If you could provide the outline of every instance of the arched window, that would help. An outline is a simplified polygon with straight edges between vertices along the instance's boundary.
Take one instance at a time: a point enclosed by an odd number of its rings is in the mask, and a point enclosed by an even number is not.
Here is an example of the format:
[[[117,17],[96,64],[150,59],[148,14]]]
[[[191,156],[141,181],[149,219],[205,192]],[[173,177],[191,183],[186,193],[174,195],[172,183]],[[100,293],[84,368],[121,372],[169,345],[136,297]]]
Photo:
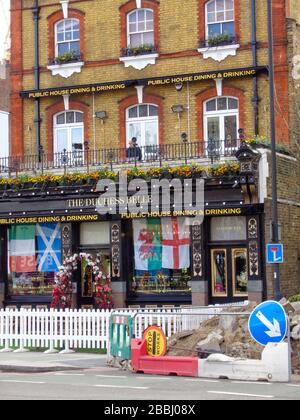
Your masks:
[[[234,0],[211,0],[206,5],[206,39],[214,38],[219,36],[223,36],[227,35],[232,38],[235,37],[234,18]]]
[[[158,107],[157,105],[149,104],[142,104],[131,107],[126,110],[126,142],[128,147],[130,141],[132,137],[136,137],[139,146],[147,150],[147,147],[156,146],[159,144],[159,128]]]
[[[73,53],[75,58],[80,55],[80,23],[78,19],[65,19],[56,23],[55,28],[55,50],[56,56],[60,56],[69,53]]]
[[[67,111],[54,115],[54,152],[57,153],[71,152],[77,154],[82,155],[83,148],[84,142],[84,132],[83,113],[78,111]]]
[[[154,12],[150,9],[137,9],[128,14],[127,19],[127,46],[134,48],[139,47],[143,45],[154,45]]]
[[[216,98],[210,99],[204,103],[204,129],[205,141],[207,142],[208,148],[214,146],[214,149],[220,152],[226,152],[226,150],[238,147],[239,109],[238,99],[233,97],[220,97]]]

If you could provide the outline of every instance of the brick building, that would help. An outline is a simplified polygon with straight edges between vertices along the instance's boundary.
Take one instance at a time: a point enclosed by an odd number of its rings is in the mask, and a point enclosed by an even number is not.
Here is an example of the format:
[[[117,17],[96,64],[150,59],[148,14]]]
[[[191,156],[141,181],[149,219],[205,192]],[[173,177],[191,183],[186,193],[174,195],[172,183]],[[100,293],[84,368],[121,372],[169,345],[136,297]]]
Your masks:
[[[110,278],[117,306],[155,304],[204,304],[249,299],[261,300],[272,295],[272,273],[265,263],[265,242],[269,240],[270,198],[270,156],[266,142],[261,145],[261,139],[269,136],[267,2],[251,0],[101,0],[43,0],[14,0],[11,5],[11,22],[12,142],[11,157],[3,165],[7,172],[55,174],[66,182],[66,173],[79,172],[90,173],[108,166],[111,172],[120,168],[130,168],[134,174],[156,168],[163,173],[165,162],[171,167],[201,165],[205,186],[205,217],[202,225],[180,233],[182,219],[173,214],[154,218],[139,215],[99,216],[95,211],[97,196],[95,185],[61,184],[54,186],[43,178],[30,187],[28,180],[15,190],[7,186],[0,207],[2,236],[3,299],[6,304],[49,303],[55,269],[46,263],[56,239],[64,257],[80,251],[95,253],[100,251]],[[299,229],[299,191],[290,178],[299,172],[297,140],[298,117],[294,111],[296,62],[299,11],[292,1],[273,0],[277,143],[295,154],[279,155],[281,218],[286,221],[287,214],[292,224],[284,224],[282,240],[287,248],[287,262],[282,266],[283,293],[299,291],[299,254],[297,237],[290,245],[289,228]],[[22,226],[37,232],[30,242],[36,249],[48,222],[49,237],[47,242],[51,250],[31,251],[35,268],[13,270],[10,260],[15,257],[13,243]],[[156,237],[155,254],[163,257],[168,246],[174,248],[173,263],[161,263],[151,270],[142,265],[138,251],[142,229]],[[80,269],[74,278],[73,301],[76,306],[91,305],[93,301],[92,277]],[[185,262],[175,255],[183,244],[188,247]],[[130,142],[133,137],[137,138],[140,149],[132,154]],[[256,151],[246,146],[244,139],[256,139]],[[172,240],[164,238],[166,228],[173,232]],[[191,176],[196,178],[196,171],[190,169]],[[239,160],[240,170],[233,169]],[[148,203],[144,194],[140,202]]]

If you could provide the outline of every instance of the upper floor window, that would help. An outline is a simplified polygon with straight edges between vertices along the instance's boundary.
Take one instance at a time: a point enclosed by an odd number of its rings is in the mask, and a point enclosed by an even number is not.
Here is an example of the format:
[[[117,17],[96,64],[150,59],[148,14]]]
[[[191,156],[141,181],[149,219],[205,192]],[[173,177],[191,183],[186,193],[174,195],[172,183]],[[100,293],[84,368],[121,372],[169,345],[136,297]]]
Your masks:
[[[54,115],[54,151],[58,153],[72,152],[74,157],[76,153],[79,157],[82,154],[84,142],[84,132],[83,113],[78,111],[68,111]]]
[[[138,9],[128,14],[127,21],[127,46],[133,48],[140,47],[146,45],[154,45],[154,15],[152,10],[148,9]]]
[[[220,153],[236,147],[238,146],[238,140],[239,106],[238,99],[231,97],[219,97],[206,101],[204,104],[204,126],[205,140],[207,143],[208,152],[212,151]]]
[[[206,4],[206,35],[208,39],[223,35],[233,37],[235,36],[234,21],[234,0],[212,0]]]
[[[75,57],[80,55],[80,25],[79,20],[75,19],[65,19],[58,22],[55,26],[56,51],[56,56],[62,56],[69,53],[73,53]]]

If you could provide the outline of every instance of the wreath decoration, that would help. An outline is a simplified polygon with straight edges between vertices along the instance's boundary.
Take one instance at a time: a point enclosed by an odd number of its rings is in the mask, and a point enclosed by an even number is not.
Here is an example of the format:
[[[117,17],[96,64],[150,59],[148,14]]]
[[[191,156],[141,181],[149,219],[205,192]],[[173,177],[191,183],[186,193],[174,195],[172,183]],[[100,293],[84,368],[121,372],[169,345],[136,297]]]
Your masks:
[[[102,267],[103,263],[103,255],[98,253],[94,261],[93,257],[89,254],[85,253],[80,253],[66,258],[55,277],[56,286],[53,288],[52,297],[51,308],[60,309],[64,309],[71,308],[72,302],[72,284],[73,272],[78,269],[78,265],[85,259],[86,264],[92,268],[95,294],[95,306],[99,309],[112,309],[113,307],[112,290],[110,286],[110,280],[109,276]]]

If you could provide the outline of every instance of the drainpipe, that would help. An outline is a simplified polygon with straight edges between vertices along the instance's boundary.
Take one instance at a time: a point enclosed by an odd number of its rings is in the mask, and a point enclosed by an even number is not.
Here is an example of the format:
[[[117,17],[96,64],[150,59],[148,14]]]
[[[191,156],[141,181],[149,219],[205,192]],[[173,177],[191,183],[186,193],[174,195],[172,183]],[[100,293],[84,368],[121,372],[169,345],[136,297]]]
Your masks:
[[[256,0],[251,0],[251,13],[252,35],[252,42],[251,40],[252,47],[253,67],[257,67],[257,47],[256,24]],[[259,102],[258,91],[258,79],[256,75],[253,79],[253,96],[252,100],[254,113],[254,125],[255,135],[259,135],[259,123],[258,106]]]
[[[35,3],[33,9],[34,32],[35,54],[34,79],[35,77],[35,90],[40,90],[40,75],[39,68],[40,70],[39,61],[39,16],[40,10],[39,5],[39,1],[35,0]],[[36,155],[38,155],[40,161],[41,155],[41,128],[40,105],[40,100],[38,97],[35,101],[35,119],[34,119],[36,135]]]

